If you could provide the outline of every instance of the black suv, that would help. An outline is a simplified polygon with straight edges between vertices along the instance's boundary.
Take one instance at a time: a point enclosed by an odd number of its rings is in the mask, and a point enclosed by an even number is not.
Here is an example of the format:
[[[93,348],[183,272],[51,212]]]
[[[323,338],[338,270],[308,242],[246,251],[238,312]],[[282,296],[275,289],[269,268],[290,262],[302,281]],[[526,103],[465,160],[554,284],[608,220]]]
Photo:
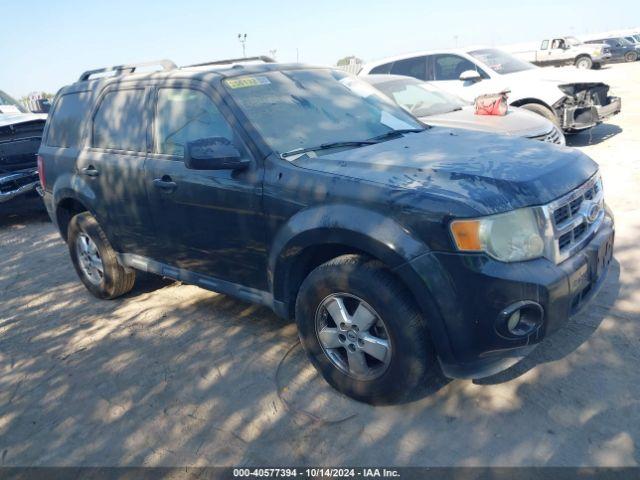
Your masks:
[[[159,274],[271,307],[280,316],[296,319],[301,340],[312,362],[332,386],[354,398],[373,403],[398,401],[441,369],[446,376],[472,378],[490,375],[513,364],[587,302],[601,283],[612,254],[614,220],[605,206],[598,166],[580,151],[512,137],[424,125],[401,109],[339,70],[257,60],[250,62],[229,61],[179,68],[165,60],[159,72],[139,73],[137,64],[87,72],[56,95],[39,154],[46,207],[68,245],[73,264],[86,287],[99,298],[116,298],[132,289],[136,269]]]

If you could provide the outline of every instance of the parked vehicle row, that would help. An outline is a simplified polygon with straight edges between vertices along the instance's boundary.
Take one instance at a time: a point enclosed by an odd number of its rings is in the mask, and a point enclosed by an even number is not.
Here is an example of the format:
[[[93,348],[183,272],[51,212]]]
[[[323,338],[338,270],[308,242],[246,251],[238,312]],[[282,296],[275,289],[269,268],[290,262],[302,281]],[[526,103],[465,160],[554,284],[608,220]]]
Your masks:
[[[615,38],[607,38],[595,40],[590,40],[585,43],[590,44],[604,44],[608,45],[609,50],[611,53],[611,60],[615,61],[636,62],[640,57],[640,45],[625,38],[621,37],[617,37]]]
[[[621,98],[609,95],[609,86],[586,76],[589,72],[579,71],[573,72],[541,69],[506,52],[493,48],[441,50],[406,54],[383,59],[365,64],[358,75],[379,74],[392,74],[408,76],[433,83],[439,87],[468,101],[473,101],[479,94],[509,91],[510,106],[524,108],[545,117],[567,133],[575,133],[592,127],[621,111]]]
[[[437,90],[406,80],[397,87],[375,77],[355,78],[338,69],[256,61],[222,61],[180,68],[164,60],[158,73],[137,73],[138,64],[87,71],[76,82],[61,89],[53,101],[38,158],[45,205],[65,241],[78,276],[93,295],[110,300],[132,289],[137,270],[155,273],[267,306],[283,317],[295,319],[308,358],[330,384],[348,396],[371,403],[397,402],[442,371],[449,377],[474,378],[490,375],[515,363],[586,304],[603,282],[613,252],[614,220],[604,201],[604,190],[597,164],[579,151],[525,138],[487,133],[473,121],[476,131],[425,124],[406,111],[430,118],[417,100],[400,93],[439,95]],[[530,68],[492,49],[406,56],[369,66],[364,73],[399,73],[427,80],[465,84],[492,83]],[[616,102],[606,95],[609,87],[534,80],[521,75],[533,95],[556,90],[551,119],[567,130],[592,125]],[[433,124],[467,122],[464,104],[455,119],[440,111]],[[599,115],[585,120],[575,117],[578,107]],[[386,95],[370,93],[375,88],[361,79],[372,81]],[[590,103],[578,99],[579,91],[589,92]],[[457,100],[440,93],[444,105]]]
[[[46,115],[27,113],[19,103],[4,92],[0,91],[0,203],[11,200],[21,195],[34,191],[39,185],[36,164],[36,155],[41,142],[41,138],[46,119]]]

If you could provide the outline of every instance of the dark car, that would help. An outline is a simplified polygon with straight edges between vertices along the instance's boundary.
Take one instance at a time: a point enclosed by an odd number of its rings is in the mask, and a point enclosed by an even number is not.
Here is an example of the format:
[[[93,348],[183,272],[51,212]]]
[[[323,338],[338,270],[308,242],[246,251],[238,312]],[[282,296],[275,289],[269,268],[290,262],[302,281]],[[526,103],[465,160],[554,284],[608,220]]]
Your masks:
[[[637,45],[622,37],[614,37],[616,38],[611,38],[587,41],[586,43],[592,44],[597,43],[601,44],[603,43],[609,45],[611,50],[611,61],[619,61],[632,62],[637,61],[640,56],[640,49]]]
[[[6,202],[20,196],[34,191],[39,185],[36,163],[37,153],[46,119],[46,115],[42,115],[27,113],[21,105],[6,93],[0,91],[0,203]]]
[[[98,298],[112,299],[132,290],[136,270],[151,272],[268,306],[281,316],[296,319],[301,340],[310,359],[328,382],[343,393],[365,402],[380,403],[400,400],[441,369],[450,377],[478,378],[511,366],[588,302],[602,282],[613,251],[614,223],[604,203],[599,167],[580,151],[539,142],[464,130],[425,126],[398,106],[380,96],[359,96],[345,85],[346,72],[294,64],[226,62],[179,68],[165,60],[159,73],[136,74],[136,64],[88,72],[56,95],[39,154],[46,207],[68,245],[71,259],[83,284]],[[110,78],[95,78],[110,70],[117,74]]]

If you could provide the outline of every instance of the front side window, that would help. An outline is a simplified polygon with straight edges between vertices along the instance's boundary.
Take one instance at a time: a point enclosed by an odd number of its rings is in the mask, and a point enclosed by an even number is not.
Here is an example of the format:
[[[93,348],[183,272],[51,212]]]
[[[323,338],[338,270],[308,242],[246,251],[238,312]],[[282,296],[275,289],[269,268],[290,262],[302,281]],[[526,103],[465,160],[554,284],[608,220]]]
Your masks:
[[[351,84],[354,78],[343,72],[326,69],[302,69],[266,72],[254,75],[230,78],[224,81],[226,89],[267,144],[276,152],[284,153],[301,148],[309,148],[328,143],[365,140],[400,129],[424,129],[423,125],[398,106],[379,95],[364,95],[353,91],[347,83]]]
[[[538,68],[533,65],[501,50],[489,48],[491,49],[481,49],[468,52],[468,54],[477,59],[499,74],[508,74]]]
[[[69,148],[79,148],[81,140],[83,127],[88,114],[92,99],[90,92],[76,92],[63,95],[56,102],[54,111],[51,115],[47,138],[47,145],[56,147]]]
[[[203,92],[196,90],[184,88],[160,88],[158,93],[154,126],[155,134],[155,153],[178,156],[183,156],[185,147],[188,142],[206,138],[223,138],[231,141],[233,136],[232,130],[212,100]]]
[[[469,70],[478,70],[474,63],[461,56],[449,54],[434,55],[434,68],[435,80],[439,81],[454,80],[458,80],[462,73]]]
[[[146,95],[144,89],[129,89],[108,92],[104,97],[94,117],[92,146],[97,148],[139,152],[146,151],[146,138],[145,101]]]
[[[391,74],[413,77],[422,80],[426,80],[426,57],[424,56],[395,61],[391,69]]]

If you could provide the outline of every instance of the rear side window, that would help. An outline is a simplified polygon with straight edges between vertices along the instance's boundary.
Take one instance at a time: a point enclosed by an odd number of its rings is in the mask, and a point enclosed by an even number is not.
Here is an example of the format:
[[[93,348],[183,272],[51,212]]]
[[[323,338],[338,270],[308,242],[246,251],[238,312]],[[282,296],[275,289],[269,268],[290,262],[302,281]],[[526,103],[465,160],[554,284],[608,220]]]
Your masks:
[[[392,74],[414,77],[421,80],[426,80],[426,56],[420,56],[397,61],[393,65],[391,69]]]
[[[93,139],[92,146],[97,148],[139,152],[146,151],[145,89],[130,89],[109,92],[104,97],[94,117],[93,126]]]
[[[51,116],[47,139],[47,146],[69,148],[79,148],[82,135],[82,128],[90,106],[91,96],[88,92],[77,92],[61,96],[56,103],[55,109]]]
[[[548,49],[549,41],[550,40],[543,40],[541,46],[541,50],[546,50]]]
[[[214,103],[207,95],[200,91],[186,88],[160,88],[158,92],[155,123],[155,153],[178,156],[183,156],[187,142],[213,137],[222,138],[232,141],[234,136],[232,130]]]

